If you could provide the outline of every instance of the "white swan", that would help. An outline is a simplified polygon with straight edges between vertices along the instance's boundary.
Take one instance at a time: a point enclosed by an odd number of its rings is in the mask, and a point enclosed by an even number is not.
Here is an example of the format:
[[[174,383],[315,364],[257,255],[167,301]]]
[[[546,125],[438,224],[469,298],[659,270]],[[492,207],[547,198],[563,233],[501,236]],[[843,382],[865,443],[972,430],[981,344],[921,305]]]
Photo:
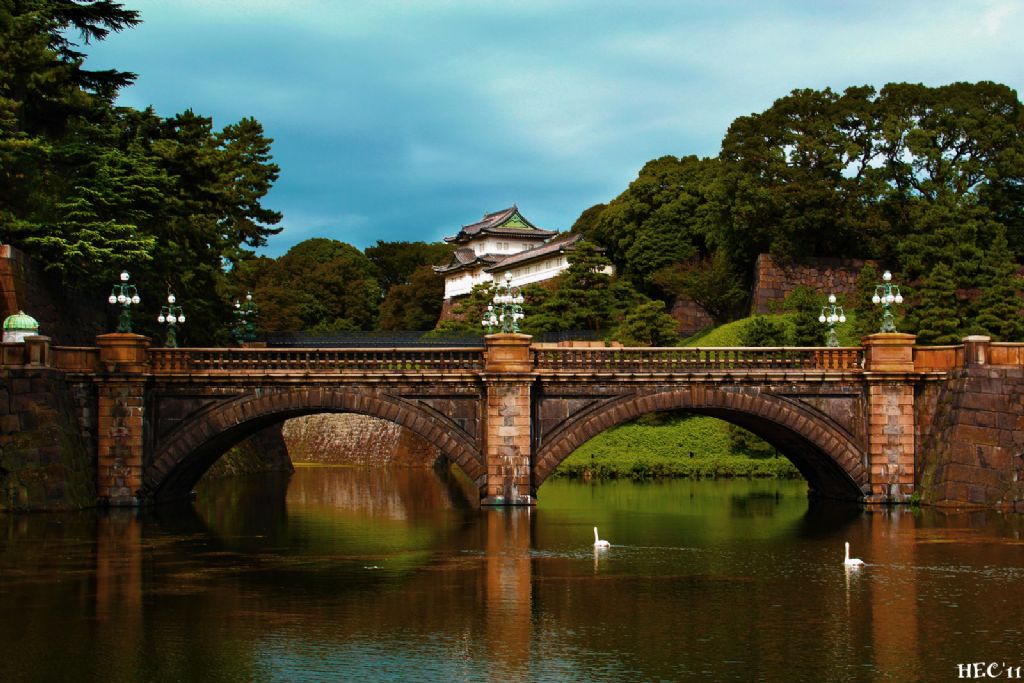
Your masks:
[[[851,558],[849,554],[849,550],[850,546],[849,542],[845,542],[845,552],[844,565],[851,567],[857,567],[861,566],[865,564],[862,559],[856,558]]]
[[[597,527],[594,527],[594,536],[595,540],[594,545],[595,548],[608,548],[611,544],[607,540],[603,540],[599,538],[598,531]]]

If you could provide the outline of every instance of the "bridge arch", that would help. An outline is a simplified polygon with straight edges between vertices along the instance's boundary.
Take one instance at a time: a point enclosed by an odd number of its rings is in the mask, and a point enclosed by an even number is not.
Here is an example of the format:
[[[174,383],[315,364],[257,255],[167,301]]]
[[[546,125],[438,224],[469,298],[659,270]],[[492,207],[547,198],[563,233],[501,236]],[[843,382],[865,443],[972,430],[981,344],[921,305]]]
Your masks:
[[[679,390],[670,390],[617,400],[568,423],[538,449],[532,474],[534,489],[538,488],[561,462],[578,447],[601,432],[650,412],[679,410],[716,417],[745,428],[763,438],[791,460],[805,478],[814,494],[829,498],[857,500],[871,489],[864,451],[849,432],[827,416],[797,401],[763,393],[754,388],[722,390],[698,386]]]
[[[232,446],[263,428],[290,418],[315,413],[357,413],[390,421],[409,429],[437,448],[460,467],[480,488],[487,476],[479,450],[468,435],[455,431],[443,419],[408,401],[356,388],[343,388],[299,388],[269,391],[257,389],[216,406],[182,423],[163,439],[143,473],[141,498],[151,500],[171,500],[188,496],[207,469]]]

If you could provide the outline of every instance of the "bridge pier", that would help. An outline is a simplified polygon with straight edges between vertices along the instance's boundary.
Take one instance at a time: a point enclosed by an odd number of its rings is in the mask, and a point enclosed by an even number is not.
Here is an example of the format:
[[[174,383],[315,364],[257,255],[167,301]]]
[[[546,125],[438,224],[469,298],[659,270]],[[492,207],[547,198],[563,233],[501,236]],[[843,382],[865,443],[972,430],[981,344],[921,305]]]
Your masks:
[[[486,337],[486,352],[485,371],[482,375],[486,395],[484,419],[483,444],[486,478],[481,505],[534,505],[535,501],[531,491],[532,448],[531,427],[532,385],[534,381],[533,362],[530,353],[531,336],[519,334],[497,334]]]
[[[113,333],[97,336],[101,371],[98,381],[97,480],[97,497],[100,504],[114,506],[137,506],[140,502],[137,494],[142,486],[143,461],[144,405],[148,365],[147,353],[148,339],[139,335],[124,333]]]
[[[915,373],[914,356],[915,335],[898,333],[878,333],[861,339],[865,350],[864,376],[867,384],[868,460],[870,491],[864,491],[864,502],[871,504],[909,503],[915,488],[915,388],[918,377]]]

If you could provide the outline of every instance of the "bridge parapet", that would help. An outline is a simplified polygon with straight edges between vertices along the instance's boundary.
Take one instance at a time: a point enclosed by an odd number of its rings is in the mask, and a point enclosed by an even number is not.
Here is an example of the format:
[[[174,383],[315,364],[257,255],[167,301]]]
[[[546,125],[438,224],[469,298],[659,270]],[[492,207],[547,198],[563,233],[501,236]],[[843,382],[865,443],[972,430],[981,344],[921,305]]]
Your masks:
[[[697,371],[761,371],[765,370],[830,371],[860,372],[863,364],[863,349],[859,347],[639,347],[582,348],[534,346],[535,366],[539,371],[576,372],[583,370],[617,372],[685,373]]]
[[[29,367],[36,368],[47,367],[51,366],[50,351],[50,337],[38,335],[26,336],[23,342],[5,343],[0,344],[0,367],[6,368],[23,367]]]
[[[915,371],[924,373],[945,372],[976,365],[1013,366],[1024,366],[1024,343],[991,342],[989,337],[978,335],[964,338],[963,343],[958,345],[938,346],[914,346],[913,351],[913,363]]]
[[[483,369],[483,350],[478,348],[359,348],[333,349],[270,348],[149,348],[150,372],[155,375],[203,373],[208,374],[229,374],[249,372],[273,373],[416,372],[478,371]]]
[[[913,346],[913,364],[915,372],[947,372],[964,365],[964,345],[935,346]]]

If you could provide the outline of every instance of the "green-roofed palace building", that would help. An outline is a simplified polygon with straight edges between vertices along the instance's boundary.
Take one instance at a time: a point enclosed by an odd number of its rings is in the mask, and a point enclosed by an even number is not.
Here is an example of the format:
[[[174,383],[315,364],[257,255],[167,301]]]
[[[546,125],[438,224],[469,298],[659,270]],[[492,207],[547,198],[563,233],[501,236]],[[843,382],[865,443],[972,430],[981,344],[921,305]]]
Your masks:
[[[445,238],[446,242],[458,245],[448,264],[434,267],[435,271],[445,276],[445,300],[469,294],[474,286],[493,281],[503,281],[506,272],[511,273],[513,285],[519,286],[551,279],[569,267],[565,254],[580,239],[579,235],[559,236],[558,232],[537,227],[522,215],[517,206],[487,214],[478,222],[463,226],[455,236]]]

